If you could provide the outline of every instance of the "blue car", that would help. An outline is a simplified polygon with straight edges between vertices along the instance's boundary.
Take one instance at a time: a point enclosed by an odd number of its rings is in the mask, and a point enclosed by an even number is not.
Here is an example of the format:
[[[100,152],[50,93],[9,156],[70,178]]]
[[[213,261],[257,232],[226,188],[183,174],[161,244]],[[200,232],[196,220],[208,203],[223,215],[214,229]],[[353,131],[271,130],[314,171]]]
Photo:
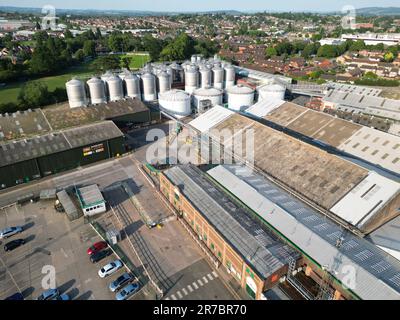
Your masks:
[[[128,273],[125,273],[119,277],[114,281],[110,283],[109,288],[111,292],[117,292],[127,284],[134,280],[133,276]]]
[[[123,288],[120,292],[116,294],[116,300],[120,300],[119,301],[128,299],[131,296],[139,290],[139,284],[137,283],[132,283]]]

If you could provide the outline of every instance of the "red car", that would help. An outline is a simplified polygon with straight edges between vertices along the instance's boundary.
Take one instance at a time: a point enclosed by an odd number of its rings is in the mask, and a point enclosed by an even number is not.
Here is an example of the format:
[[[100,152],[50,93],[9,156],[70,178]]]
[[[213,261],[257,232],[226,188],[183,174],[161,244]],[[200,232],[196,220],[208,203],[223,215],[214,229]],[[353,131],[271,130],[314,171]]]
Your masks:
[[[87,250],[87,254],[90,255],[94,254],[108,247],[108,244],[106,242],[102,241],[95,243]]]

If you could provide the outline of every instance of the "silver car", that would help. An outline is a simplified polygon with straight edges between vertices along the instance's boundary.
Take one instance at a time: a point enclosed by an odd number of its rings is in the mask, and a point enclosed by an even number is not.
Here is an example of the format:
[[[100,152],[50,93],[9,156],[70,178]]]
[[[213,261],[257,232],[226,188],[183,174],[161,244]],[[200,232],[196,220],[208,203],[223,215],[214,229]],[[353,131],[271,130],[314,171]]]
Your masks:
[[[116,260],[106,265],[98,271],[98,274],[100,278],[104,278],[114,273],[118,270],[124,266],[120,260]]]
[[[9,227],[4,229],[0,231],[0,239],[5,239],[10,237],[14,235],[22,232],[23,230],[23,228],[19,226],[15,226],[17,227]]]

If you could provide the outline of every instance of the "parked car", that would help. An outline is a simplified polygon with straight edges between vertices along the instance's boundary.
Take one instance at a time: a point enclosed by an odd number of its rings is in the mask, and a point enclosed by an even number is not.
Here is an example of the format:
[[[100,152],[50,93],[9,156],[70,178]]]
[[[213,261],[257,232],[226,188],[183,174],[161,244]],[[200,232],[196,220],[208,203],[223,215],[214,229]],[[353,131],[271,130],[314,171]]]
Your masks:
[[[127,284],[134,280],[134,277],[128,273],[125,273],[119,277],[114,281],[110,283],[109,288],[111,291],[112,292],[117,292]]]
[[[24,299],[23,295],[19,292],[17,293],[16,293],[10,296],[3,300],[24,300]]]
[[[137,283],[132,283],[123,288],[120,292],[116,294],[116,300],[125,300],[131,296],[139,290],[139,284]]]
[[[112,250],[108,249],[107,249],[95,253],[90,256],[90,259],[92,263],[96,263],[100,261],[106,257],[110,256],[112,254]]]
[[[60,295],[59,290],[57,289],[49,289],[45,291],[36,299],[39,300],[52,300],[57,299]]]
[[[123,265],[121,261],[120,260],[116,260],[106,265],[98,271],[98,274],[100,278],[104,278],[114,273],[121,268],[122,268]]]
[[[0,239],[6,239],[14,235],[22,232],[23,230],[23,228],[19,226],[15,226],[17,227],[9,227],[4,229],[0,231]]]
[[[23,239],[19,239],[11,241],[4,245],[4,251],[9,252],[7,251],[11,251],[25,244],[27,242]]]
[[[108,245],[105,241],[101,241],[96,243],[94,243],[89,249],[88,247],[87,254],[90,255],[91,255],[104,249],[108,247]]]

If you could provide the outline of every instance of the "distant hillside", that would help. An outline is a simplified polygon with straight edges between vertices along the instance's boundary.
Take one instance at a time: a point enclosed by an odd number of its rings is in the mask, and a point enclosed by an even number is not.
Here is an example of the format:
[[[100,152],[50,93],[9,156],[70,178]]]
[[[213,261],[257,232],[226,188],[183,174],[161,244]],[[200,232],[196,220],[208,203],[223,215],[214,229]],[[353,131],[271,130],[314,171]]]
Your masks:
[[[113,15],[136,16],[160,16],[167,15],[190,14],[196,13],[197,14],[221,14],[236,15],[241,14],[241,12],[233,10],[204,11],[202,12],[172,12],[150,11],[123,10],[107,10],[85,9],[57,9],[57,14],[89,15],[96,16]],[[0,6],[0,12],[13,12],[24,13],[41,14],[41,8],[16,7],[10,6]]]
[[[362,15],[376,15],[380,16],[391,15],[400,15],[400,7],[369,7],[365,8],[361,8],[356,10],[357,14]]]

